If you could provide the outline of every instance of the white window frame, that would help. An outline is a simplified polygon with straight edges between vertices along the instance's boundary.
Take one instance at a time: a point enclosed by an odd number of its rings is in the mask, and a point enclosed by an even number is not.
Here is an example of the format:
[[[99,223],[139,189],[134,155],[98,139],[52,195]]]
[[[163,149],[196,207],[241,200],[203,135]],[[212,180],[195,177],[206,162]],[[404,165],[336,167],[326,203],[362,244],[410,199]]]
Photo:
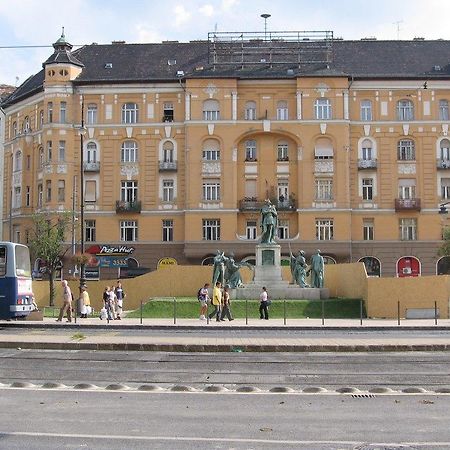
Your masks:
[[[363,240],[368,241],[373,241],[374,239],[374,223],[373,219],[364,219],[363,222]]]
[[[63,101],[61,101],[60,104],[60,123],[66,123],[67,119],[67,102]]]
[[[136,202],[138,199],[138,182],[135,180],[122,180],[121,182],[120,199],[123,202],[131,202],[129,203]]]
[[[245,161],[256,161],[257,159],[257,145],[256,140],[248,140],[246,141],[245,142]]]
[[[281,219],[279,221],[278,219],[277,235],[280,240],[287,239],[289,239],[289,220]]]
[[[85,230],[85,241],[88,242],[95,242],[96,240],[96,220],[90,219],[86,220],[85,221],[85,226],[84,224]]]
[[[319,98],[315,100],[314,105],[314,116],[316,120],[331,120],[332,118],[332,110],[331,103],[330,99],[326,98]]]
[[[256,102],[252,101],[248,101],[247,103],[246,101],[244,115],[245,120],[256,120]]]
[[[283,100],[279,101],[278,101],[277,105],[276,116],[276,120],[282,121],[289,120],[289,113],[287,101]]]
[[[332,201],[334,197],[333,192],[333,179],[329,178],[316,178],[315,181],[315,201]]]
[[[215,121],[220,120],[220,105],[219,101],[211,99],[203,101],[203,120],[206,121]]]
[[[204,181],[202,187],[202,197],[204,201],[220,201],[221,197],[221,188],[220,181]]]
[[[127,242],[133,242],[138,240],[138,225],[137,221],[127,220],[125,221],[120,221],[120,241]]]
[[[398,141],[397,150],[397,157],[399,161],[415,161],[415,144],[413,140],[409,139],[403,139]]]
[[[163,219],[162,222],[162,241],[165,242],[170,242],[174,240],[173,237],[174,224],[173,219]]]
[[[97,104],[93,103],[89,103],[87,107],[86,118],[86,122],[88,125],[95,124],[97,123],[98,113],[98,109]]]
[[[444,99],[441,99],[439,102],[439,120],[444,121],[449,121],[449,105],[448,100]]]
[[[417,240],[417,219],[413,218],[403,218],[399,220],[399,224],[400,240],[405,241],[413,241]]]
[[[58,180],[58,202],[60,203],[65,202],[65,180]]]
[[[98,155],[98,147],[96,143],[96,142],[91,141],[87,143],[86,148],[85,158],[85,162],[90,163],[95,163],[99,160]]]
[[[127,140],[122,143],[121,148],[121,162],[124,163],[133,163],[138,161],[138,145],[136,141],[131,140]]]
[[[208,241],[220,241],[220,219],[203,219],[202,222],[202,228],[203,240]]]
[[[413,121],[414,119],[414,105],[412,101],[410,100],[402,99],[397,102],[397,120],[400,121]]]
[[[58,150],[58,161],[61,162],[65,162],[66,156],[66,141],[62,140],[59,141]]]
[[[361,101],[360,106],[360,117],[361,121],[371,121],[373,120],[372,115],[372,101],[366,99]]]
[[[289,159],[289,146],[288,142],[284,141],[280,141],[277,145],[277,161],[288,161]]]
[[[257,238],[257,222],[256,220],[246,221],[246,239],[251,240],[256,240]]]
[[[162,193],[161,200],[166,203],[173,202],[175,198],[175,183],[173,179],[165,179],[163,180],[162,181]]]
[[[373,178],[363,178],[362,181],[362,196],[363,200],[367,201],[371,201],[373,200],[374,192],[374,182]]]
[[[333,219],[316,219],[315,223],[316,227],[316,240],[320,241],[327,240],[333,240],[334,236],[334,223]]]
[[[133,124],[138,123],[138,113],[139,109],[137,103],[133,103],[129,102],[131,103],[126,103],[122,105],[122,123],[127,124]]]

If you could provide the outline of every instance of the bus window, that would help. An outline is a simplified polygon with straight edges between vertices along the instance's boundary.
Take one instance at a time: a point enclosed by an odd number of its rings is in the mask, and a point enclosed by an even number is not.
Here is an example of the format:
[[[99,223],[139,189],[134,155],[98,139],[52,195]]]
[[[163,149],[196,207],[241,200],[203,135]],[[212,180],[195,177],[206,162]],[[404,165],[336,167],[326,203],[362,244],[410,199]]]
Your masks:
[[[15,246],[16,266],[16,276],[20,276],[31,277],[31,268],[29,251],[27,247],[21,246]]]
[[[4,247],[0,247],[0,277],[4,277],[6,274],[6,248]]]

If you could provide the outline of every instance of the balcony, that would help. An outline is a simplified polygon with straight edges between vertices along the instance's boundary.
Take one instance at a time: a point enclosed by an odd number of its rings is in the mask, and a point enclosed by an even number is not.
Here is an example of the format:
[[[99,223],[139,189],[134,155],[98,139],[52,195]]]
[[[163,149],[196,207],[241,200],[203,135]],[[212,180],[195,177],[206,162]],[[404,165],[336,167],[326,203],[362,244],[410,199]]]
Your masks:
[[[377,159],[368,159],[370,160],[362,159],[358,159],[358,169],[362,170],[369,169],[376,169],[377,167]]]
[[[450,160],[446,159],[437,159],[436,164],[437,169],[448,170],[450,169]]]
[[[239,211],[247,211],[252,212],[261,210],[265,203],[265,201],[260,201],[255,198],[245,198],[239,201]],[[288,199],[283,201],[277,200],[271,200],[272,204],[276,207],[277,211],[296,211],[296,201],[293,199]]]
[[[398,198],[396,199],[395,200],[395,211],[420,211],[421,209],[421,200],[418,198],[408,199],[404,199]]]
[[[100,172],[100,162],[84,162],[83,165],[84,171],[87,172]]]
[[[159,170],[160,172],[177,171],[177,161],[167,162],[169,161],[160,161],[159,164]]]
[[[116,213],[140,213],[141,211],[141,201],[123,201],[119,200],[117,201],[116,202]]]

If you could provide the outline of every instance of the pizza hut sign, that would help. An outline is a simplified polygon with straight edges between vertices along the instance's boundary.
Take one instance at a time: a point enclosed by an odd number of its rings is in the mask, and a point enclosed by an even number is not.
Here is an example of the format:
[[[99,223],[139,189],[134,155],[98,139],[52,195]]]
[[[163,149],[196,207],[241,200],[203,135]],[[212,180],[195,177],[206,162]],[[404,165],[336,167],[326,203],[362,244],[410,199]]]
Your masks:
[[[107,245],[95,245],[86,250],[88,253],[93,254],[97,256],[107,256],[126,257],[130,256],[134,252],[135,248],[130,246],[122,245],[117,246]]]

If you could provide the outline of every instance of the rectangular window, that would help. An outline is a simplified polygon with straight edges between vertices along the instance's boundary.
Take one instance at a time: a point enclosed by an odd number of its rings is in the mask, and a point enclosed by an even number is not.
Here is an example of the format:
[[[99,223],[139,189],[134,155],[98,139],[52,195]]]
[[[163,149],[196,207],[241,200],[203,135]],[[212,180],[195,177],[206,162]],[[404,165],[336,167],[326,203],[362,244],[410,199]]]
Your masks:
[[[66,123],[66,118],[67,104],[65,101],[61,101],[63,102],[60,102],[60,123]]]
[[[289,237],[289,221],[287,220],[279,220],[278,223],[278,238],[281,239],[288,239]]]
[[[163,115],[164,113],[163,120],[165,122],[173,122],[174,118],[174,107],[172,102],[164,102],[163,108],[164,110]]]
[[[163,180],[162,183],[162,198],[163,202],[172,202],[174,199],[174,181],[172,180]]]
[[[96,241],[96,221],[94,220],[85,220],[85,241],[88,242],[92,242]]]
[[[63,180],[58,180],[58,202],[65,202],[65,181]]]
[[[319,240],[333,240],[334,232],[334,224],[332,219],[316,219],[316,239]]]
[[[203,233],[203,240],[207,240],[214,241],[220,240],[220,219],[203,219],[202,223]]]
[[[245,110],[245,117],[244,115],[245,120],[256,120],[256,106],[247,106]]]
[[[450,178],[442,178],[441,181],[441,198],[444,200],[449,200],[450,198]]]
[[[412,219],[400,219],[399,223],[400,233],[400,239],[404,241],[417,240],[417,221],[418,220],[410,218]]]
[[[95,104],[88,104],[86,118],[87,124],[93,124],[97,123],[97,105]]]
[[[137,241],[138,235],[138,228],[137,221],[120,221],[120,240],[123,241]]]
[[[250,141],[246,141],[245,146],[246,155],[245,160],[248,161],[255,161],[257,156],[256,153],[256,141],[254,140],[248,140]]]
[[[26,169],[29,170],[30,170],[31,166],[31,157],[32,156],[28,155],[26,157]]]
[[[331,179],[316,179],[315,182],[315,200],[318,201],[328,201],[333,200],[333,180]]]
[[[59,141],[58,156],[58,161],[61,162],[65,162],[65,154],[66,142],[64,141]]]
[[[96,180],[86,180],[85,182],[85,186],[84,197],[86,202],[96,202]]]
[[[52,189],[51,182],[49,179],[46,183],[46,202],[51,202],[52,196]]]
[[[365,100],[361,101],[361,121],[372,121],[372,102],[369,100]]]
[[[332,113],[330,100],[325,98],[320,98],[322,99],[317,99],[314,104],[315,114],[315,119],[320,120],[330,120],[332,117]]]
[[[42,207],[43,203],[43,185],[39,183],[37,191],[38,195],[37,200],[37,205],[39,208]]]
[[[52,102],[48,102],[47,109],[47,121],[48,123],[52,123],[53,121],[53,104]]]
[[[123,202],[134,202],[137,200],[138,196],[138,185],[137,181],[121,181],[121,191],[120,200]]]
[[[137,123],[138,121],[138,108],[137,104],[133,103],[127,103],[122,106],[122,123],[129,124]]]
[[[14,190],[13,207],[16,208],[20,208],[21,206],[21,187],[15,187]]]
[[[439,103],[439,120],[446,121],[450,120],[449,119],[449,108],[448,101],[446,100],[440,100]]]
[[[26,186],[26,206],[29,207],[30,205],[31,197],[31,193],[30,186]]]
[[[400,179],[399,182],[399,198],[404,200],[415,199],[416,197],[416,191],[415,180],[413,179]]]
[[[202,154],[203,160],[208,161],[216,161],[220,160],[220,150],[218,149],[205,149],[207,148],[203,149]]]
[[[47,162],[51,162],[52,160],[52,141],[47,141]]]
[[[220,120],[220,111],[216,110],[207,110],[203,111],[203,120],[208,121],[215,121]]]
[[[367,201],[373,200],[373,179],[369,178],[364,178],[366,179],[362,179],[362,194],[363,200],[369,200]]]
[[[169,219],[165,219],[163,220],[162,221],[162,241],[167,242],[173,241],[173,220]]]
[[[415,153],[414,142],[410,140],[401,140],[398,144],[398,160],[411,160],[411,161],[415,160]]]
[[[247,221],[246,226],[246,238],[250,240],[255,240],[257,237],[257,222],[255,221]]]
[[[204,182],[203,185],[203,200],[208,201],[219,201],[220,199],[220,182],[214,182],[216,181],[212,182]]]
[[[277,110],[276,117],[277,115],[277,120],[288,120],[289,118],[289,114],[287,106],[282,106],[284,107],[278,107]]]
[[[289,148],[287,143],[281,143],[277,145],[277,160],[280,161],[286,161],[289,159],[288,156],[288,150]]]
[[[373,219],[364,219],[363,222],[363,240],[374,240],[374,224]]]

